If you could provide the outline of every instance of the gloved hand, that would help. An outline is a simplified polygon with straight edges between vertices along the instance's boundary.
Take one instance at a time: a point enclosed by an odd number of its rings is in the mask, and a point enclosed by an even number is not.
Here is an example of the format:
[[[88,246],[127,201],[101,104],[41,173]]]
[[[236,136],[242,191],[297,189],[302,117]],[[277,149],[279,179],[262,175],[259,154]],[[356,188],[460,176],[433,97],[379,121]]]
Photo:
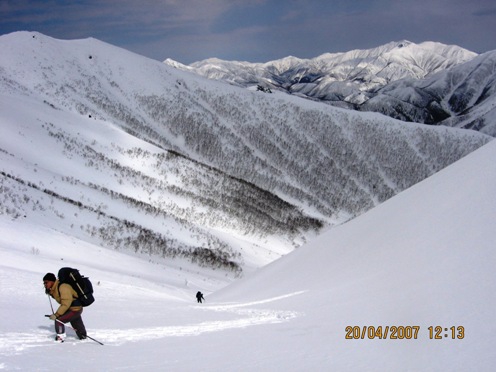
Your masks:
[[[54,314],[53,314],[49,316],[49,319],[54,320],[58,317]]]

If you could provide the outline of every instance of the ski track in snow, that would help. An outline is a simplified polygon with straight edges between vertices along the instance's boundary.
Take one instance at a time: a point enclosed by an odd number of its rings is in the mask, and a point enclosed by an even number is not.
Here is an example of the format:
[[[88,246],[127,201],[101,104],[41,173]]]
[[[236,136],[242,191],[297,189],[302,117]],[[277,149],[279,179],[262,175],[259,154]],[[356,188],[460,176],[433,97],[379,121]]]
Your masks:
[[[155,327],[127,329],[102,329],[91,333],[90,336],[106,345],[117,346],[126,342],[133,342],[151,340],[169,337],[197,336],[204,333],[217,332],[226,330],[266,324],[275,324],[289,321],[303,314],[293,311],[281,310],[259,309],[250,308],[250,306],[265,304],[304,293],[306,291],[300,291],[264,300],[246,303],[233,303],[191,306],[195,309],[203,311],[211,311],[232,313],[241,317],[237,319],[231,320],[208,321],[190,325]],[[46,330],[41,329],[28,332],[15,332],[0,334],[0,355],[7,355],[18,354],[34,347],[51,347],[59,343],[46,341],[53,341],[52,332],[48,337]],[[70,343],[73,339],[69,338],[66,342]],[[91,342],[91,339],[83,342]]]

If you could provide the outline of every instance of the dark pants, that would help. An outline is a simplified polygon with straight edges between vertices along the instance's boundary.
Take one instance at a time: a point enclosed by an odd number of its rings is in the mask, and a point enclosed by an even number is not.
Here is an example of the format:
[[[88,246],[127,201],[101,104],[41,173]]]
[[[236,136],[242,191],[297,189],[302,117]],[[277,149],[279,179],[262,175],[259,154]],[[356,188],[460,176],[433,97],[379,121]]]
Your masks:
[[[80,339],[86,338],[86,331],[81,315],[84,309],[77,311],[73,311],[69,310],[64,314],[58,318],[57,317],[58,321],[55,321],[55,329],[57,334],[65,333],[65,327],[63,323],[70,322],[71,326],[75,330],[78,337]]]

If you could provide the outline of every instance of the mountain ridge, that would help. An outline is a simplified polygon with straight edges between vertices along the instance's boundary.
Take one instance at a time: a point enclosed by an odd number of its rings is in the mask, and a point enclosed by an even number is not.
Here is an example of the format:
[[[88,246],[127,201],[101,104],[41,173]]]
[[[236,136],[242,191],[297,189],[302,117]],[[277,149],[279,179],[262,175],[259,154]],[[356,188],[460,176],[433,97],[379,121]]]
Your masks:
[[[248,88],[258,85],[268,88],[354,110],[378,112],[403,121],[452,126],[477,130],[494,137],[496,133],[495,95],[490,93],[495,91],[495,69],[484,65],[496,63],[496,56],[493,51],[480,55],[457,46],[433,42],[413,43],[405,40],[398,42],[392,42],[375,48],[338,53],[326,53],[311,59],[302,59],[290,57],[264,63],[254,63],[208,59],[185,66],[170,60],[163,61],[168,65],[213,79]],[[460,97],[472,96],[480,85],[484,85],[485,96],[481,95],[471,106],[456,108]],[[449,85],[460,76],[466,76],[465,84],[459,84],[457,95],[450,95]]]

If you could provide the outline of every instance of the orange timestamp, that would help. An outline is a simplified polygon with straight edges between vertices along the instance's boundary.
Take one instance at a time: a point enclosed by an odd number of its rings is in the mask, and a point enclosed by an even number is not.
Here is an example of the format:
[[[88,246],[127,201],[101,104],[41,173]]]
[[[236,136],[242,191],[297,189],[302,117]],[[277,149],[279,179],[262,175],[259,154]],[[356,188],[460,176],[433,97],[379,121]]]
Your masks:
[[[413,339],[418,339],[420,334],[422,334],[420,326],[347,326],[345,329],[345,339],[386,339],[396,340]],[[429,339],[463,339],[465,336],[465,328],[462,326],[452,326],[448,327],[438,326],[430,326],[427,327]]]

